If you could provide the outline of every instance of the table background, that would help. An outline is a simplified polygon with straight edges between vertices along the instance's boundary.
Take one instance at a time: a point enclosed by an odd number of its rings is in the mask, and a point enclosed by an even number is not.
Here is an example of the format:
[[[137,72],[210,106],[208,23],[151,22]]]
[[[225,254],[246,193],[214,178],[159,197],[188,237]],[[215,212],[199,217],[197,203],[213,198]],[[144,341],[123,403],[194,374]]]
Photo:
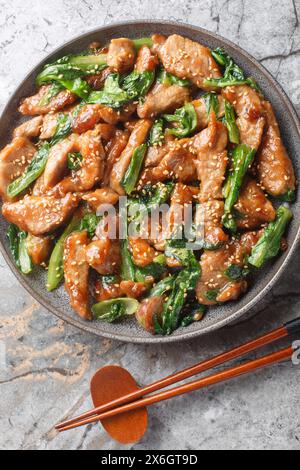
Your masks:
[[[268,299],[268,304],[251,320],[188,343],[160,346],[137,346],[98,338],[80,331],[64,323],[42,308],[23,290],[9,270],[4,260],[0,257],[0,382],[1,390],[0,413],[0,449],[184,449],[300,449],[300,425],[299,390],[300,368],[289,364],[281,365],[232,382],[151,407],[148,433],[138,445],[124,447],[112,442],[97,424],[59,435],[52,426],[60,420],[82,412],[91,406],[89,395],[89,379],[95,370],[105,364],[119,364],[129,369],[140,383],[144,384],[254,337],[300,314],[299,254]],[[232,40],[260,60],[277,79],[300,112],[300,28],[299,24],[300,0],[158,0],[50,0],[15,0],[11,2],[0,0],[0,105],[1,109],[20,80],[40,59],[67,40],[88,30],[111,22],[133,19],[165,19],[199,25]]]

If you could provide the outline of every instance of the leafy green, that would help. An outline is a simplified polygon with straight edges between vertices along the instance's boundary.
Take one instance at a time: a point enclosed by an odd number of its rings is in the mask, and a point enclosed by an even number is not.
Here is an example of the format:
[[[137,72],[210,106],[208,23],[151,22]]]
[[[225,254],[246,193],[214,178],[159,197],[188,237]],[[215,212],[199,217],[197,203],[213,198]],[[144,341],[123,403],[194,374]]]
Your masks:
[[[187,103],[181,108],[177,109],[173,115],[166,114],[163,116],[166,121],[170,123],[175,123],[176,127],[167,130],[168,133],[174,135],[179,138],[183,138],[188,136],[196,130],[198,122],[197,115],[195,108],[192,103]]]
[[[218,119],[219,115],[219,103],[218,96],[216,93],[212,92],[208,92],[201,96],[201,99],[203,99],[205,103],[206,107],[207,116],[209,116],[210,115],[212,111],[213,111]]]
[[[294,202],[296,198],[296,194],[295,190],[289,189],[284,195],[280,197],[281,201],[284,202],[290,202],[290,203]]]
[[[161,296],[162,295],[169,291],[173,288],[175,280],[175,276],[168,276],[156,284],[151,290],[149,294],[149,297]]]
[[[183,312],[182,314],[182,318],[180,322],[180,326],[185,327],[186,327],[195,322],[202,320],[206,310],[205,306],[201,304],[197,304],[195,305],[187,305],[185,310],[187,310],[187,313]]]
[[[242,70],[225,51],[223,48],[217,48],[212,51],[212,55],[218,64],[224,69],[224,73],[222,78],[209,78],[204,81],[205,85],[215,87],[223,87],[237,85],[242,85],[246,84],[258,90],[259,90],[258,86],[255,81],[251,78],[246,78],[244,73]]]
[[[133,42],[135,47],[137,51],[143,47],[144,46],[146,46],[150,48],[153,46],[153,40],[149,37],[142,37],[144,38],[134,39]]]
[[[98,320],[105,321],[111,323],[127,315],[133,315],[137,311],[139,307],[139,303],[136,299],[124,298],[119,298],[100,302],[92,306],[92,310],[94,317]]]
[[[233,208],[237,201],[239,196],[239,192],[243,183],[244,178],[249,168],[253,161],[256,151],[244,144],[241,144],[236,147],[231,154],[231,168],[223,190],[223,195],[225,199],[224,215],[222,220],[225,227],[234,232],[236,231],[236,224],[232,212]]]
[[[188,79],[182,79],[175,76],[170,73],[166,72],[166,70],[162,69],[161,69],[158,74],[158,75],[157,79],[158,83],[168,86],[172,85],[176,85],[184,87],[188,87],[192,84],[191,83]]]
[[[161,118],[155,120],[150,132],[148,144],[151,146],[160,145],[163,145],[162,144],[164,140],[164,120]]]
[[[140,73],[134,71],[122,79],[120,74],[116,73],[110,74],[106,79],[103,90],[99,91],[94,91],[90,93],[87,99],[87,103],[98,103],[109,106],[113,108],[120,108],[132,100],[141,99],[143,98],[153,83],[155,72],[151,71],[147,71]]]
[[[109,75],[105,81],[103,90],[91,92],[87,100],[88,103],[98,103],[109,106],[113,108],[119,108],[126,104],[130,99],[126,91],[121,88],[121,82],[120,84],[121,77],[119,73],[114,73]]]
[[[64,278],[63,263],[64,244],[67,237],[73,232],[79,230],[81,221],[81,216],[75,214],[71,221],[57,241],[51,255],[49,262],[47,277],[47,282],[46,286],[48,291],[52,291],[57,288],[63,279]]]
[[[213,289],[215,290],[210,290],[206,291],[204,295],[205,295],[206,299],[211,302],[215,302],[219,294],[219,290],[217,289]]]
[[[11,183],[9,185],[7,189],[7,195],[12,198],[18,195],[28,188],[43,172],[45,168],[47,162],[50,146],[46,141],[45,143],[41,144],[38,150],[33,157],[30,163],[27,167],[22,175]]]
[[[67,113],[60,113],[58,116],[57,120],[57,124],[55,132],[50,143],[51,147],[57,143],[61,140],[68,136],[71,133],[72,129],[72,120],[69,114]]]
[[[132,257],[129,248],[129,243],[127,239],[121,241],[121,259],[122,260],[121,267],[121,276],[123,280],[126,280],[135,281],[135,266],[132,260]]]
[[[74,80],[81,77],[98,73],[102,70],[107,67],[106,59],[106,55],[101,54],[99,55],[71,55],[65,56],[50,64],[46,64],[43,69],[37,77],[36,81],[38,86],[39,86],[46,82],[57,81],[60,83],[64,81]]]
[[[236,117],[234,109],[232,105],[226,100],[225,101],[225,111],[224,122],[228,130],[229,139],[231,143],[237,144],[241,143],[240,142],[240,135],[238,127],[236,123]]]
[[[93,213],[86,213],[82,218],[80,222],[79,228],[78,231],[87,230],[89,237],[92,238],[94,237],[97,227],[102,217],[97,215]]]
[[[27,250],[26,242],[27,234],[23,231],[19,230],[19,228],[13,224],[10,224],[7,230],[7,236],[11,253],[18,268],[23,274],[27,274],[31,273],[33,268],[33,264]]]
[[[165,263],[162,263],[154,262],[144,267],[135,267],[135,281],[138,282],[142,282],[147,283],[147,279],[150,277],[153,277],[155,281],[158,281],[166,271],[166,267]]]
[[[172,290],[163,308],[161,319],[161,324],[162,334],[170,334],[178,327],[180,320],[180,315],[188,294],[194,291],[195,288],[201,273],[200,265],[192,251],[183,247],[184,240],[176,240],[172,239],[167,242],[166,252],[166,256],[172,256],[179,260],[183,268],[175,278]]]
[[[236,281],[240,280],[248,276],[249,272],[249,269],[239,265],[235,264],[231,264],[225,271],[224,273],[225,275],[229,280]]]
[[[292,212],[289,208],[284,206],[280,206],[277,211],[277,215],[275,221],[271,222],[265,229],[262,236],[259,240],[257,244],[253,247],[251,255],[249,259],[249,263],[257,268],[261,268],[268,260],[274,257],[279,253],[281,245],[281,241],[286,229],[288,224],[293,216]]]
[[[131,194],[134,190],[139,178],[140,173],[144,159],[147,149],[147,144],[143,144],[138,146],[133,153],[130,163],[121,183],[127,194]]]
[[[67,157],[67,165],[69,170],[75,171],[79,170],[81,168],[81,164],[83,157],[81,153],[79,152],[70,152]]]
[[[155,75],[155,71],[148,71],[140,72],[134,71],[126,76],[122,82],[122,87],[126,92],[130,100],[140,99],[144,97],[152,85],[154,81]]]

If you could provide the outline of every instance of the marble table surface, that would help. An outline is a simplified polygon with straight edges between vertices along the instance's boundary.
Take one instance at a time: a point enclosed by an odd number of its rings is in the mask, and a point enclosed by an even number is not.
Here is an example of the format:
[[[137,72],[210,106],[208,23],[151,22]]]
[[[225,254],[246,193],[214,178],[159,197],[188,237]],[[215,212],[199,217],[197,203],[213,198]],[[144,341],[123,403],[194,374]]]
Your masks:
[[[160,346],[139,346],[102,339],[84,333],[64,323],[42,308],[22,289],[1,257],[0,262],[0,384],[1,390],[0,413],[0,449],[7,449],[183,449],[300,449],[300,427],[299,390],[300,368],[289,364],[280,365],[217,387],[166,402],[151,408],[148,434],[135,446],[121,446],[111,441],[98,425],[91,425],[59,436],[53,428],[54,424],[62,419],[84,411],[90,407],[89,380],[95,370],[105,364],[119,364],[129,369],[141,384],[173,372],[211,354],[215,354],[266,331],[299,314],[300,308],[300,255],[298,254],[281,281],[269,296],[267,304],[250,320],[189,343]],[[76,35],[101,25],[128,19],[166,19],[199,25],[232,40],[252,54],[277,78],[300,113],[300,0],[161,0],[157,2],[142,0],[31,0],[15,0],[11,2],[0,0],[0,103],[1,109],[18,83],[31,67],[57,46]]]

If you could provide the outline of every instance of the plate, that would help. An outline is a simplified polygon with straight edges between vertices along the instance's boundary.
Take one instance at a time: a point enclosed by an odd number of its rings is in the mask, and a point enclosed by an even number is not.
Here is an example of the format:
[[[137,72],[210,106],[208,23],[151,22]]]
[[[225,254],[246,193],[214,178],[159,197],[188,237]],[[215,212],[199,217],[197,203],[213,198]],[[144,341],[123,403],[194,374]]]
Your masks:
[[[105,46],[112,38],[121,37],[137,38],[148,36],[154,33],[169,35],[176,33],[197,41],[213,49],[219,46],[224,47],[237,64],[243,68],[247,75],[252,76],[258,83],[267,99],[271,101],[278,119],[283,139],[294,165],[298,181],[300,174],[300,162],[298,158],[300,147],[300,125],[298,117],[288,97],[270,74],[262,65],[246,52],[231,42],[215,34],[194,26],[163,21],[148,21],[144,20],[113,24],[88,32],[73,39],[49,55],[30,72],[16,90],[4,110],[0,119],[0,136],[1,148],[11,140],[12,130],[23,121],[17,110],[20,100],[34,92],[34,80],[43,65],[69,53],[77,53],[85,49],[92,41],[98,41]],[[203,321],[177,330],[169,337],[152,336],[141,328],[134,319],[130,318],[116,324],[107,324],[99,321],[89,322],[80,319],[70,307],[68,297],[62,286],[53,293],[47,293],[45,286],[45,272],[39,270],[27,277],[20,274],[12,260],[5,234],[8,223],[0,216],[0,247],[3,255],[10,268],[23,286],[37,301],[60,318],[84,331],[112,339],[135,343],[167,343],[191,339],[211,332],[239,319],[251,310],[255,310],[262,303],[265,296],[275,284],[288,266],[299,241],[300,231],[300,206],[298,202],[293,205],[294,218],[290,226],[288,234],[289,249],[257,275],[247,294],[238,301],[209,309]],[[299,187],[297,199],[299,202]]]

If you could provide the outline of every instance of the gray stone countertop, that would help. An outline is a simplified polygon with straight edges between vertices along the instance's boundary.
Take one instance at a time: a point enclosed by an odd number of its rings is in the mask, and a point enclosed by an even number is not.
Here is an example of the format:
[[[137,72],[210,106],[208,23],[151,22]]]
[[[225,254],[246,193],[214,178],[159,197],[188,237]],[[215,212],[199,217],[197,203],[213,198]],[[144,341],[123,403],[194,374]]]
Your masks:
[[[300,368],[289,364],[283,364],[237,380],[151,407],[148,432],[140,443],[134,446],[121,446],[111,441],[99,425],[91,425],[59,436],[52,426],[61,419],[86,411],[91,405],[89,394],[89,379],[95,370],[105,364],[119,364],[129,369],[140,383],[144,384],[252,338],[300,314],[300,255],[297,255],[281,281],[269,296],[267,307],[263,307],[255,317],[238,325],[232,326],[204,338],[181,344],[157,346],[143,346],[120,343],[86,334],[64,323],[42,308],[22,289],[1,257],[0,262],[0,382],[1,390],[0,413],[0,448],[7,449],[208,449],[300,449],[300,429],[299,390]],[[165,19],[192,23],[216,32],[240,45],[263,63],[283,87],[300,113],[300,28],[299,24],[300,0],[158,0],[71,0],[31,0],[0,1],[0,103],[1,109],[19,81],[36,63],[55,48],[74,36],[101,25],[131,19]]]

